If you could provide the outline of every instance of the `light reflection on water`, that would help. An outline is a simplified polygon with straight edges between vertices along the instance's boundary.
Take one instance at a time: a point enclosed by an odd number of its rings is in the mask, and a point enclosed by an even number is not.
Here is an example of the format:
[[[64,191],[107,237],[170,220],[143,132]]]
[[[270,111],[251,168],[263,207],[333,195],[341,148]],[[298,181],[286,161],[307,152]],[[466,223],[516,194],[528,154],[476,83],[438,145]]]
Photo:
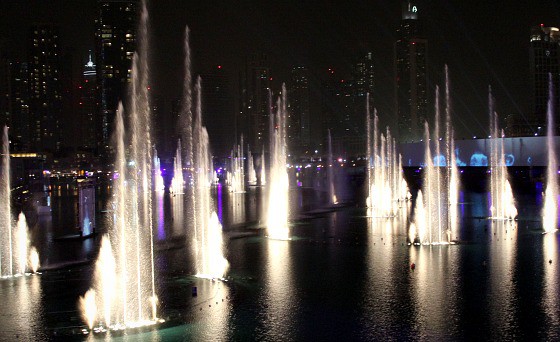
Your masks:
[[[508,222],[481,220],[486,208],[486,194],[462,193],[460,212],[465,213],[456,236],[464,243],[448,246],[406,246],[406,219],[365,218],[365,208],[343,208],[297,222],[293,233],[301,240],[277,241],[256,237],[228,241],[231,281],[226,283],[189,279],[192,261],[187,248],[176,242],[158,250],[156,257],[165,261],[158,263],[158,287],[164,315],[172,309],[180,311],[186,321],[175,327],[149,333],[114,338],[118,340],[172,341],[177,340],[312,340],[315,335],[318,339],[383,340],[397,336],[403,339],[509,339],[533,337],[558,341],[560,328],[559,253],[559,234],[541,234],[532,230],[531,222],[520,221],[520,228],[512,229]],[[81,324],[75,311],[77,298],[90,286],[90,270],[85,266],[79,270],[71,268],[40,276],[0,281],[0,301],[6,309],[0,310],[0,340],[8,340],[16,329],[32,340],[41,340],[51,326]],[[55,219],[45,216],[38,219],[40,229],[32,228],[32,239],[49,241],[39,245],[42,263],[47,265],[65,260],[81,260],[96,253],[99,244],[96,239],[54,242],[54,237],[67,232],[57,215],[69,212],[59,209],[61,199],[55,199]],[[166,240],[185,235],[186,206],[182,196],[166,196],[154,202],[158,222],[156,236]],[[224,229],[258,219],[260,206],[259,189],[252,189],[238,197],[223,192],[223,211]],[[317,194],[306,188],[296,194],[303,212],[320,207]],[[190,298],[190,288],[195,283],[199,288],[199,297]],[[412,261],[417,265],[414,271],[409,268]]]
[[[515,315],[517,309],[514,302],[515,298],[516,284],[514,279],[517,243],[517,222],[513,222],[498,220],[491,220],[489,232],[490,236],[489,251],[489,260],[487,265],[490,276],[490,287],[488,295],[489,301],[489,308],[490,324],[496,329],[492,329],[492,339],[498,339],[502,338],[511,339],[515,338],[517,329]]]
[[[264,275],[264,284],[266,287],[259,304],[262,309],[262,318],[263,330],[257,333],[257,339],[273,341],[279,338],[283,340],[294,340],[298,321],[294,319],[297,313],[298,304],[298,297],[294,290],[292,270],[292,259],[290,253],[290,241],[266,239],[267,248],[266,275]]]
[[[560,263],[559,256],[559,243],[560,235],[557,233],[548,233],[543,236],[543,254],[544,274],[543,303],[545,314],[547,318],[547,323],[550,327],[547,333],[547,340],[558,340],[560,337],[560,292],[558,287],[560,278],[558,263]]]

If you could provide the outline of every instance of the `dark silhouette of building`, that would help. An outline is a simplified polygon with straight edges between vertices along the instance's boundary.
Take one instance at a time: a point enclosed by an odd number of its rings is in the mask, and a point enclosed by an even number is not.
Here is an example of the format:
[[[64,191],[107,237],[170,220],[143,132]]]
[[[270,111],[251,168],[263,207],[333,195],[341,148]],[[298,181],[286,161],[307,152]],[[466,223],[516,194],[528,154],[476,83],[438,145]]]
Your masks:
[[[22,62],[9,62],[9,108],[11,116],[9,133],[11,142],[11,149],[15,152],[28,151],[30,148],[30,133],[29,80],[29,72],[28,63]]]
[[[31,149],[38,151],[55,153],[59,151],[61,142],[60,121],[62,109],[62,90],[59,34],[57,26],[50,24],[39,24],[31,27],[31,45],[29,59],[29,83],[30,99],[29,104],[30,112],[30,135]]]
[[[251,145],[253,151],[260,151],[262,147],[268,145],[269,133],[269,94],[271,81],[271,77],[266,54],[260,53],[248,56],[245,69],[241,72],[240,81],[240,98],[241,98],[239,111],[236,116],[236,141],[240,140],[241,135],[246,136],[245,141]]]
[[[130,0],[99,0],[97,6],[96,30],[95,34],[96,52],[96,73],[97,81],[100,92],[99,105],[100,119],[97,124],[99,147],[100,154],[104,154],[108,151],[114,123],[115,116],[119,101],[126,102],[128,87],[131,76],[132,61],[136,46],[136,36],[138,16],[138,1]]]
[[[220,158],[228,157],[231,148],[234,144],[235,132],[233,128],[235,123],[233,102],[231,94],[230,81],[228,76],[223,66],[219,65],[206,72],[201,74],[202,84],[202,104],[203,108],[204,122],[211,140],[211,149],[214,156]]]
[[[418,17],[420,12],[419,7],[411,1],[403,2],[402,19],[397,32],[397,40],[395,44],[396,110],[398,121],[398,128],[399,140],[403,142],[420,140],[423,135],[423,130],[424,123],[427,119],[427,86],[428,82],[427,69],[428,42],[424,35],[421,21]]]
[[[304,153],[310,147],[310,104],[309,69],[303,66],[292,67],[290,89],[288,93],[289,111],[288,116],[287,129],[289,150],[292,155],[296,155]]]

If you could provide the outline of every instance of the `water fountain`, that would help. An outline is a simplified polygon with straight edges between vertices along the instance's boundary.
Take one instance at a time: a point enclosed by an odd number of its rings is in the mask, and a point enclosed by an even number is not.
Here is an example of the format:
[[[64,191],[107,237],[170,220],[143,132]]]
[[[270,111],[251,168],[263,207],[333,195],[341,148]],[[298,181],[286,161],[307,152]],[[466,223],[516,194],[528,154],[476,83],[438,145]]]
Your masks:
[[[368,186],[369,192],[366,202],[368,209],[368,216],[379,217],[392,217],[397,215],[403,203],[410,198],[406,182],[403,178],[401,156],[397,153],[395,140],[391,135],[390,130],[387,128],[385,135],[379,134],[377,113],[374,109],[373,126],[370,113],[369,104],[366,110],[367,140],[367,152],[369,161],[368,168]]]
[[[116,115],[114,137],[115,163],[118,175],[113,184],[113,199],[114,215],[108,234],[104,236],[94,275],[94,285],[80,301],[82,314],[89,326],[99,325],[96,331],[117,330],[155,324],[162,321],[157,318],[157,299],[155,286],[154,263],[152,205],[152,167],[151,116],[148,94],[147,27],[148,15],[143,1],[139,30],[138,51],[133,57],[131,98],[128,116],[128,130],[125,136],[124,111],[120,104]],[[125,146],[130,146],[128,155],[125,154]]]
[[[417,195],[414,217],[414,223],[411,227],[409,234],[410,241],[422,244],[447,244],[451,242],[451,232],[456,230],[457,220],[457,210],[459,181],[454,149],[449,90],[449,82],[448,73],[446,67],[446,111],[445,140],[441,138],[440,125],[440,104],[439,87],[436,86],[435,113],[435,128],[431,137],[427,121],[425,125],[424,143],[425,147],[425,162],[422,188]]]
[[[286,240],[289,239],[288,217],[288,198],[289,184],[288,175],[286,167],[287,159],[286,128],[287,104],[286,88],[283,84],[282,92],[277,101],[276,113],[270,113],[270,174],[267,215],[267,225],[268,237],[272,239]]]
[[[248,150],[248,184],[252,186],[258,185],[257,184],[257,178],[256,171],[255,169],[253,156],[251,151],[249,147]]]
[[[173,176],[170,189],[170,192],[174,194],[184,194],[184,188],[185,184],[184,183],[183,172],[182,157],[181,140],[179,139],[177,144],[177,148],[173,163],[174,176]]]
[[[261,186],[266,185],[266,179],[265,160],[265,153],[264,146],[263,146],[261,155],[260,174],[260,184]]]
[[[338,203],[338,201],[335,190],[335,185],[334,168],[335,166],[333,158],[332,143],[332,138],[331,133],[329,128],[328,133],[328,150],[327,173],[328,192],[329,198],[329,204],[334,205]]]
[[[3,129],[2,142],[2,160],[0,180],[0,197],[2,208],[0,211],[0,236],[2,236],[0,255],[0,276],[12,276],[14,268],[14,261],[12,229],[11,198],[10,171],[10,154],[9,145],[8,128],[6,125]]]
[[[557,178],[558,166],[554,142],[555,127],[554,116],[554,98],[552,77],[549,73],[549,95],[547,111],[547,157],[548,161],[547,172],[547,182],[546,186],[544,206],[542,214],[543,220],[543,229],[545,233],[555,232],[558,228],[558,183]]]
[[[153,174],[154,184],[154,190],[157,191],[164,191],[165,187],[161,169],[161,165],[160,160],[157,154],[157,150],[155,149],[154,148],[153,166],[154,176]]]
[[[190,201],[190,206],[187,217],[190,217],[189,227],[192,233],[192,250],[195,260],[196,276],[201,278],[222,279],[228,267],[228,263],[224,256],[222,227],[215,212],[211,198],[211,186],[214,175],[208,135],[206,129],[202,123],[202,89],[200,76],[198,77],[195,87],[196,101],[195,116],[193,117],[192,107],[191,70],[189,35],[188,26],[185,31],[185,71],[183,101],[180,122],[182,140],[186,142],[186,149],[182,152],[184,167],[188,172],[189,181],[188,194]]]
[[[230,170],[227,174],[227,178],[228,190],[230,192],[240,193],[245,192],[245,181],[244,164],[243,141],[243,137],[241,137],[241,143],[235,148],[231,150],[230,160],[231,166]]]
[[[505,162],[505,158],[503,140],[504,135],[503,130],[499,130],[498,116],[494,109],[494,104],[492,96],[491,88],[489,88],[489,109],[491,138],[490,143],[490,194],[491,198],[490,213],[490,218],[497,220],[513,220],[517,215],[517,210],[515,206],[512,189],[508,179],[507,167]]]
[[[215,278],[223,278],[228,267],[228,263],[224,256],[223,246],[222,227],[214,210],[210,192],[210,182],[209,175],[212,174],[212,160],[209,147],[209,139],[206,129],[202,124],[201,81],[200,76],[196,82],[195,92],[197,96],[196,107],[196,116],[193,122],[192,134],[193,140],[192,144],[193,148],[193,162],[194,170],[193,174],[194,186],[194,197],[191,199],[195,206],[194,229],[195,233],[194,237],[197,277],[214,279]]]
[[[2,150],[0,176],[0,202],[3,207],[0,211],[0,235],[3,239],[0,243],[0,277],[8,277],[25,275],[28,269],[34,273],[38,270],[38,254],[35,248],[29,250],[28,227],[25,216],[22,212],[18,215],[18,219],[15,226],[12,217],[11,203],[10,164],[10,154],[9,145],[8,128],[6,125],[3,130],[2,141]]]

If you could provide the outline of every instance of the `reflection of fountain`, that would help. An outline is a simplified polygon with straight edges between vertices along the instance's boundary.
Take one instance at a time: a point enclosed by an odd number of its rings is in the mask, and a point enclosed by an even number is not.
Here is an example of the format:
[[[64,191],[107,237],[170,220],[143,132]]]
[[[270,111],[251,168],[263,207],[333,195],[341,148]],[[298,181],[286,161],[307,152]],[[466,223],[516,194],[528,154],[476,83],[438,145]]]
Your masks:
[[[378,125],[378,116],[374,109],[373,126],[372,130],[370,114],[368,106],[366,119],[367,125],[367,146],[369,162],[368,173],[368,178],[369,194],[366,200],[369,216],[384,217],[391,217],[397,215],[400,207],[410,196],[406,182],[403,177],[402,170],[401,156],[396,151],[396,144],[387,127],[386,135],[379,134]]]
[[[493,220],[490,225],[491,239],[489,246],[489,253],[488,272],[490,279],[489,295],[493,300],[489,301],[490,325],[497,328],[492,330],[492,334],[491,339],[496,340],[503,338],[504,334],[499,327],[509,327],[515,324],[515,317],[510,313],[515,312],[517,304],[514,300],[511,294],[517,290],[518,282],[516,275],[515,268],[520,266],[516,265],[517,245],[517,222],[513,221]]]
[[[289,238],[288,217],[288,194],[289,188],[288,179],[288,175],[286,167],[287,147],[286,140],[286,125],[287,105],[286,88],[283,84],[281,96],[277,100],[276,114],[270,113],[270,175],[267,216],[267,226],[269,238],[285,240]]]
[[[332,138],[331,133],[329,128],[328,133],[328,154],[327,171],[328,169],[327,176],[328,188],[329,202],[331,205],[339,203],[336,196],[335,187],[334,182],[335,184],[334,173],[334,164],[332,146]]]
[[[147,24],[148,15],[145,4],[143,2],[139,34],[139,52],[133,57],[129,122],[131,129],[128,134],[130,141],[126,144],[122,105],[119,106],[115,120],[116,127],[114,136],[116,159],[115,164],[118,171],[118,178],[114,183],[114,217],[108,235],[104,236],[94,275],[94,286],[80,301],[82,305],[82,314],[91,327],[95,321],[104,326],[100,330],[130,328],[157,323],[153,254],[152,209],[152,171],[151,116],[148,97]],[[129,162],[125,154],[126,145],[130,146]]]
[[[248,184],[253,186],[257,184],[257,177],[254,164],[253,156],[251,151],[249,147],[248,150]]]
[[[179,138],[177,145],[176,156],[175,154],[173,165],[174,175],[171,184],[170,192],[174,194],[184,194],[184,180],[183,176],[182,157],[181,141]]]
[[[231,166],[231,172],[227,172],[227,177],[228,191],[238,193],[245,192],[245,183],[244,164],[243,141],[243,137],[241,137],[241,142],[236,148],[232,149],[230,158]]]
[[[492,219],[511,220],[517,216],[517,210],[515,206],[512,189],[508,179],[508,174],[505,159],[503,140],[504,135],[503,131],[499,131],[498,116],[494,109],[491,91],[489,89],[489,103],[490,129],[492,137],[490,141],[491,158],[490,163],[490,190],[491,198],[490,215]]]
[[[557,230],[558,226],[557,218],[558,212],[558,187],[557,174],[558,166],[555,152],[554,143],[555,124],[554,121],[554,105],[552,76],[549,74],[549,95],[547,113],[547,155],[548,159],[547,174],[547,182],[545,194],[545,202],[542,215],[543,217],[543,230],[546,232],[553,232]]]
[[[29,263],[29,268],[34,272],[38,268],[29,262],[36,258],[35,263],[38,263],[38,255],[35,249],[33,255],[28,253],[28,227],[24,213],[19,214],[17,223],[14,227],[12,220],[11,206],[10,163],[10,156],[8,132],[8,127],[4,126],[2,140],[1,170],[0,179],[0,200],[2,207],[0,213],[0,276],[5,277],[25,274]]]
[[[451,231],[456,229],[457,211],[457,200],[459,184],[458,173],[454,155],[453,133],[450,121],[449,81],[446,75],[446,128],[445,141],[440,137],[440,110],[439,87],[436,87],[435,116],[435,127],[432,141],[430,137],[428,122],[425,123],[425,160],[423,186],[417,197],[414,218],[415,224],[411,226],[409,234],[411,242],[416,241],[422,244],[448,244],[451,240]]]

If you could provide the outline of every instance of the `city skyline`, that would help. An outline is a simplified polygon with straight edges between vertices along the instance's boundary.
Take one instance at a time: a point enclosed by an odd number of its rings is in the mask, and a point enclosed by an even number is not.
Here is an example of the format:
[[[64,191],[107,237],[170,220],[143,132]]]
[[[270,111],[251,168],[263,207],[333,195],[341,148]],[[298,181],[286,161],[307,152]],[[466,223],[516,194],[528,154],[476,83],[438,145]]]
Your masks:
[[[316,6],[286,2],[281,4],[243,4],[237,7],[231,4],[192,4],[188,6],[179,1],[159,1],[150,4],[152,80],[154,94],[169,101],[180,97],[182,72],[182,37],[185,24],[190,26],[195,74],[200,74],[216,65],[222,65],[232,83],[237,84],[239,72],[244,66],[247,56],[254,52],[264,52],[269,56],[272,88],[278,92],[281,82],[289,83],[291,68],[297,65],[304,65],[310,69],[311,117],[320,115],[319,102],[321,86],[330,66],[342,80],[352,77],[352,67],[359,56],[370,51],[373,56],[375,72],[375,90],[372,96],[382,121],[395,127],[393,111],[394,93],[392,46],[396,40],[401,3],[385,1],[375,3],[357,2],[351,4]],[[558,5],[551,1],[544,1],[524,7],[514,3],[507,7],[475,1],[467,5],[459,2],[427,2],[419,1],[417,7],[426,25],[426,35],[429,42],[429,78],[428,101],[433,102],[435,84],[442,84],[443,64],[448,63],[450,71],[456,136],[466,138],[487,133],[487,85],[492,86],[498,112],[502,118],[511,115],[529,115],[531,110],[529,66],[529,36],[531,27],[543,23],[547,26],[560,26]],[[10,27],[0,39],[9,58],[22,62],[26,57],[26,28],[37,21],[54,21],[60,24],[62,50],[72,54],[73,74],[77,80],[88,57],[87,52],[94,47],[95,1],[76,1],[71,4],[56,1],[49,7],[37,1],[6,1],[1,4],[3,25]],[[287,18],[292,24],[288,25],[282,18]],[[31,11],[25,12],[26,5],[31,7]]]

